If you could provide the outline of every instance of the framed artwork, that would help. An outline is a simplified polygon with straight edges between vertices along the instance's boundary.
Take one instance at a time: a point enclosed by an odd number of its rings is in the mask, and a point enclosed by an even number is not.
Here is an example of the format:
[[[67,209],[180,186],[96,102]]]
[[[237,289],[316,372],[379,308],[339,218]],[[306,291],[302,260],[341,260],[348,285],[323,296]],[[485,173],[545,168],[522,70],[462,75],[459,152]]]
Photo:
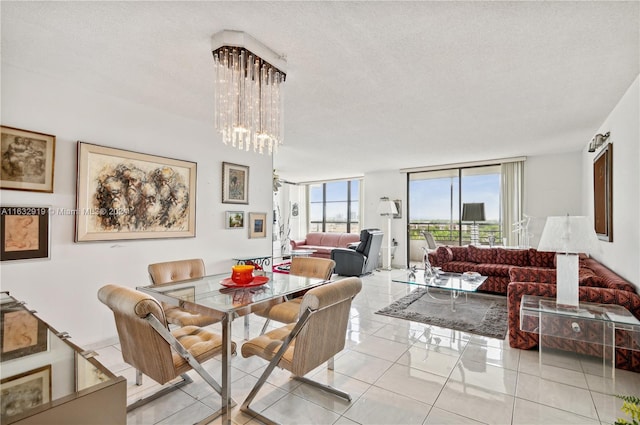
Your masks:
[[[40,320],[20,305],[13,304],[3,305],[0,311],[0,361],[5,361],[45,351],[48,349],[47,328],[46,324]]]
[[[50,208],[45,206],[0,206],[0,261],[22,260],[29,259],[48,259],[50,255],[50,236]]]
[[[225,224],[226,228],[231,229],[237,229],[244,228],[244,211],[225,211]]]
[[[195,237],[196,191],[197,166],[195,162],[184,161],[80,142],[78,142],[77,203],[75,242],[114,240]]]
[[[53,193],[55,148],[55,136],[41,133],[4,126],[2,125],[0,139],[1,162],[0,183],[0,189],[9,189]]]
[[[253,213],[249,212],[249,238],[266,238],[266,213]]]
[[[249,167],[231,163],[223,162],[222,175],[222,203],[243,204],[248,204],[249,172]]]
[[[613,169],[613,146],[610,142],[601,151],[594,160],[593,176],[594,180],[594,225],[596,234],[600,240],[611,242],[613,241],[613,213],[612,209],[613,205]]]
[[[3,379],[0,383],[0,394],[1,416],[6,417],[13,416],[31,409],[40,405],[51,401],[51,365],[47,365],[27,372]]]
[[[81,353],[77,352],[75,353],[76,365],[76,391],[79,391],[101,383],[112,379],[107,375],[97,366],[93,362],[90,358],[85,358]]]

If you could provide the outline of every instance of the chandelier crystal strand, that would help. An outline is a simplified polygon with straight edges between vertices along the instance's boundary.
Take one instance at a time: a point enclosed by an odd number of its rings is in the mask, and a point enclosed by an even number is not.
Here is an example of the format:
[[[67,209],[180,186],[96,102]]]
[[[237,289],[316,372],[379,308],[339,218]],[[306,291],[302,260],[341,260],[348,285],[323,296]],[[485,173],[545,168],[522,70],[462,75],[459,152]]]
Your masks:
[[[216,110],[215,127],[222,134],[223,142],[246,151],[253,147],[254,152],[264,153],[266,149],[271,155],[282,142],[282,93],[280,85],[286,80],[286,74],[248,49],[237,44],[227,45],[221,43],[213,51],[215,74],[215,96],[214,105]],[[283,58],[275,53],[271,56],[276,63],[284,64]],[[225,37],[228,33],[237,37],[240,32],[224,31]],[[270,49],[262,46],[260,51],[269,53]],[[242,40],[252,40],[255,46],[256,40],[249,37]]]

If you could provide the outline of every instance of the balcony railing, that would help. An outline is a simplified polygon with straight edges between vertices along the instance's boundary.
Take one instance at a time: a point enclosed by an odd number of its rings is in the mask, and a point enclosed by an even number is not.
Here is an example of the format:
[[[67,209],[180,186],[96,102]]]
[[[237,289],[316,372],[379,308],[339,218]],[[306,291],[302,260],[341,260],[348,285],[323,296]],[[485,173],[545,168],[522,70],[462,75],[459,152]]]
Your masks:
[[[425,240],[421,232],[428,231],[433,235],[436,242],[443,245],[460,245],[460,233],[462,233],[462,245],[468,244],[471,240],[471,224],[463,223],[461,229],[457,223],[452,223],[440,221],[433,221],[429,222],[413,222],[409,223],[409,240]],[[488,244],[490,234],[494,236],[496,245],[502,245],[502,235],[500,223],[496,222],[484,222],[477,223],[479,232],[479,239],[482,244]]]

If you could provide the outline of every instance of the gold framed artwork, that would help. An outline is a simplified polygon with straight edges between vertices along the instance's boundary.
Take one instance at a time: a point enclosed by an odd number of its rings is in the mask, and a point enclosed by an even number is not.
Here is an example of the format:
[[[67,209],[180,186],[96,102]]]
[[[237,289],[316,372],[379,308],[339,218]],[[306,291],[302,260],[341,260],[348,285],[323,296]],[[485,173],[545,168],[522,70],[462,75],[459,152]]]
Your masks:
[[[613,241],[613,169],[613,145],[609,142],[594,159],[593,173],[594,183],[594,225],[596,234],[600,240],[611,242]]]
[[[253,213],[249,212],[249,238],[266,238],[266,213]]]
[[[249,178],[249,167],[241,165],[224,162],[222,164],[222,203],[243,204],[248,204]]]
[[[225,211],[225,227],[229,229],[239,229],[244,228],[244,211]]]
[[[47,365],[14,376],[3,379],[0,383],[0,409],[2,417],[8,417],[16,415],[51,401],[51,365]]]
[[[75,242],[114,240],[195,237],[196,189],[197,163],[174,159],[91,144],[78,141],[77,205]]]
[[[1,160],[0,183],[0,189],[9,189],[52,193],[54,184],[55,140],[55,136],[1,125],[0,144]]]
[[[35,259],[48,259],[50,255],[50,231],[50,208],[45,206],[10,206],[0,205],[0,261]]]

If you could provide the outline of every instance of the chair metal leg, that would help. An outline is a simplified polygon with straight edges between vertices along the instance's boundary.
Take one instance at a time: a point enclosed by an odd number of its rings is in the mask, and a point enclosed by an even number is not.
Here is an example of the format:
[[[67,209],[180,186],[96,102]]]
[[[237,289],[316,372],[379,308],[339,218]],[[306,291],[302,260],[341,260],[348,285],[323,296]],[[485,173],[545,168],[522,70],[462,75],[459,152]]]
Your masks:
[[[264,324],[260,333],[260,335],[264,334],[266,331],[271,320],[272,319],[267,318]]]
[[[141,386],[142,384],[143,375],[141,371],[137,369],[136,370],[136,380],[135,382],[137,386]]]
[[[146,318],[154,329],[175,349],[178,354],[186,360],[193,369],[222,397],[223,391],[220,385],[184,347],[179,342],[157,318],[150,313]],[[224,407],[205,419],[209,422],[224,413]],[[231,398],[231,408],[238,404]]]
[[[154,400],[158,398],[183,386],[193,382],[193,381],[186,373],[181,375],[180,374],[181,380],[170,385],[164,387],[158,391],[146,397],[142,398],[127,406],[126,411],[129,412]],[[136,384],[139,385],[137,382],[138,377],[136,377]],[[142,375],[139,371],[136,372]]]
[[[312,312],[309,308],[307,308],[294,328],[284,341],[277,353],[271,360],[266,368],[241,406],[240,410],[245,413],[258,419],[259,421],[269,425],[277,423],[264,416],[250,408],[250,404],[264,384],[269,376],[278,364],[283,355],[297,335],[302,329]]]
[[[293,376],[294,379],[305,383],[315,387],[333,394],[345,399],[348,401],[352,401],[350,394],[331,386],[306,378],[307,377]]]
[[[334,357],[331,357],[327,362],[327,368],[330,370],[334,370]]]

